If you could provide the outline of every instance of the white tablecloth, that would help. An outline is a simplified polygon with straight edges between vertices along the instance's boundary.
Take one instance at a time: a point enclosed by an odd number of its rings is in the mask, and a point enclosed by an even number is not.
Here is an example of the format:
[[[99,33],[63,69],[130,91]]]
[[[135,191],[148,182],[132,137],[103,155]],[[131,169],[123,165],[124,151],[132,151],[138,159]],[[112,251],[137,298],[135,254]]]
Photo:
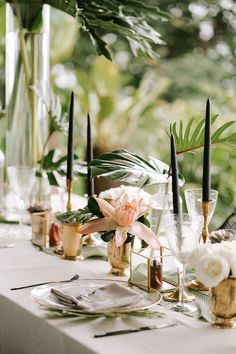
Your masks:
[[[213,328],[207,323],[179,314],[170,311],[158,305],[156,309],[179,321],[179,326],[159,330],[145,331],[131,334],[101,338],[93,338],[93,334],[131,327],[137,327],[147,324],[161,323],[163,319],[150,319],[138,317],[118,318],[113,319],[103,318],[90,319],[72,318],[48,319],[45,311],[37,304],[30,299],[31,289],[13,291],[9,288],[53,279],[68,279],[78,272],[81,278],[108,278],[109,265],[105,260],[91,259],[75,262],[63,260],[57,257],[46,254],[33,247],[28,237],[22,237],[14,248],[0,248],[0,354],[91,354],[95,353],[102,354],[159,354],[202,354],[232,354],[236,353],[236,330],[221,330]]]

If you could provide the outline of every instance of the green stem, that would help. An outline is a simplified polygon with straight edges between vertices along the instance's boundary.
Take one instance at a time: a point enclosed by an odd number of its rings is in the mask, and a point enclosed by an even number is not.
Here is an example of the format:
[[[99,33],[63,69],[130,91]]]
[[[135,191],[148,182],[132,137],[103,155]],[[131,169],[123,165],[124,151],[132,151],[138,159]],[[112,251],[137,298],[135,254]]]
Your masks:
[[[39,135],[37,131],[37,95],[35,91],[31,89],[29,95],[30,93],[30,103],[32,112],[31,116],[32,136],[32,164],[35,165],[37,161],[37,148],[38,144],[37,144],[39,136],[37,135]],[[32,54],[32,70],[31,85],[36,87],[37,83],[37,53],[38,55],[37,41],[35,37],[35,34],[32,34],[31,40]]]
[[[28,86],[30,82],[30,68],[29,61],[28,57],[26,44],[25,37],[25,32],[22,25],[22,21],[20,11],[19,5],[17,2],[15,6],[16,12],[16,16],[18,20],[19,26],[19,30],[20,46],[20,50],[23,62],[23,63],[25,74],[26,85]]]

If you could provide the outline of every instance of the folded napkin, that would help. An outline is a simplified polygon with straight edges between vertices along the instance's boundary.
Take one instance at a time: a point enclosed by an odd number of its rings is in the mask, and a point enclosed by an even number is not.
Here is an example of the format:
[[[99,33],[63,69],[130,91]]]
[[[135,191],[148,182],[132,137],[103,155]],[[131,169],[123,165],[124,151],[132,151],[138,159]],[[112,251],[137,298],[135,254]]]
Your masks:
[[[113,283],[111,284],[97,288],[91,292],[87,294],[72,294],[67,291],[62,291],[55,288],[51,288],[51,293],[55,296],[58,301],[62,303],[70,306],[77,309],[88,311],[99,311],[110,310],[116,308],[125,307],[136,304],[138,302],[143,298],[143,295],[127,287],[121,285],[117,283]]]

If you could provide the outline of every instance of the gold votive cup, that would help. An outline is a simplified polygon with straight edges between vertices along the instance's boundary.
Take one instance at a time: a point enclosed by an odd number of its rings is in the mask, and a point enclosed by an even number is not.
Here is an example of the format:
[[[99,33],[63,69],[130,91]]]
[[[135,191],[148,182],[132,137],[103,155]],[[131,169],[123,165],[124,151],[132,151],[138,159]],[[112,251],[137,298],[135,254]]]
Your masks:
[[[81,260],[84,258],[81,256],[82,242],[82,235],[78,231],[80,225],[78,224],[69,224],[63,223],[61,224],[62,230],[63,251],[63,259],[72,260]]]

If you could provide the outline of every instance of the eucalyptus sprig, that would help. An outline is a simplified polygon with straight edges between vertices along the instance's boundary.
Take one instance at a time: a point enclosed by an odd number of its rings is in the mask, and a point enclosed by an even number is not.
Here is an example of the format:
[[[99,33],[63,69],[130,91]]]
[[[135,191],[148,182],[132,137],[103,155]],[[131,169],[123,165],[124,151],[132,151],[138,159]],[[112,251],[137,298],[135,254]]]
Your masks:
[[[186,127],[185,128],[182,120],[180,120],[179,124],[176,122],[170,125],[169,131],[166,132],[170,137],[170,131],[174,136],[176,144],[176,148],[177,154],[181,154],[187,152],[193,152],[198,149],[203,148],[204,144],[204,139],[205,119],[201,119],[198,123],[196,118],[191,118]],[[211,144],[213,145],[224,144],[232,146],[236,146],[236,132],[232,132],[230,129],[236,122],[236,121],[229,121],[224,124],[218,128],[214,130],[211,136]],[[213,127],[219,115],[214,115],[211,119],[211,124]]]

